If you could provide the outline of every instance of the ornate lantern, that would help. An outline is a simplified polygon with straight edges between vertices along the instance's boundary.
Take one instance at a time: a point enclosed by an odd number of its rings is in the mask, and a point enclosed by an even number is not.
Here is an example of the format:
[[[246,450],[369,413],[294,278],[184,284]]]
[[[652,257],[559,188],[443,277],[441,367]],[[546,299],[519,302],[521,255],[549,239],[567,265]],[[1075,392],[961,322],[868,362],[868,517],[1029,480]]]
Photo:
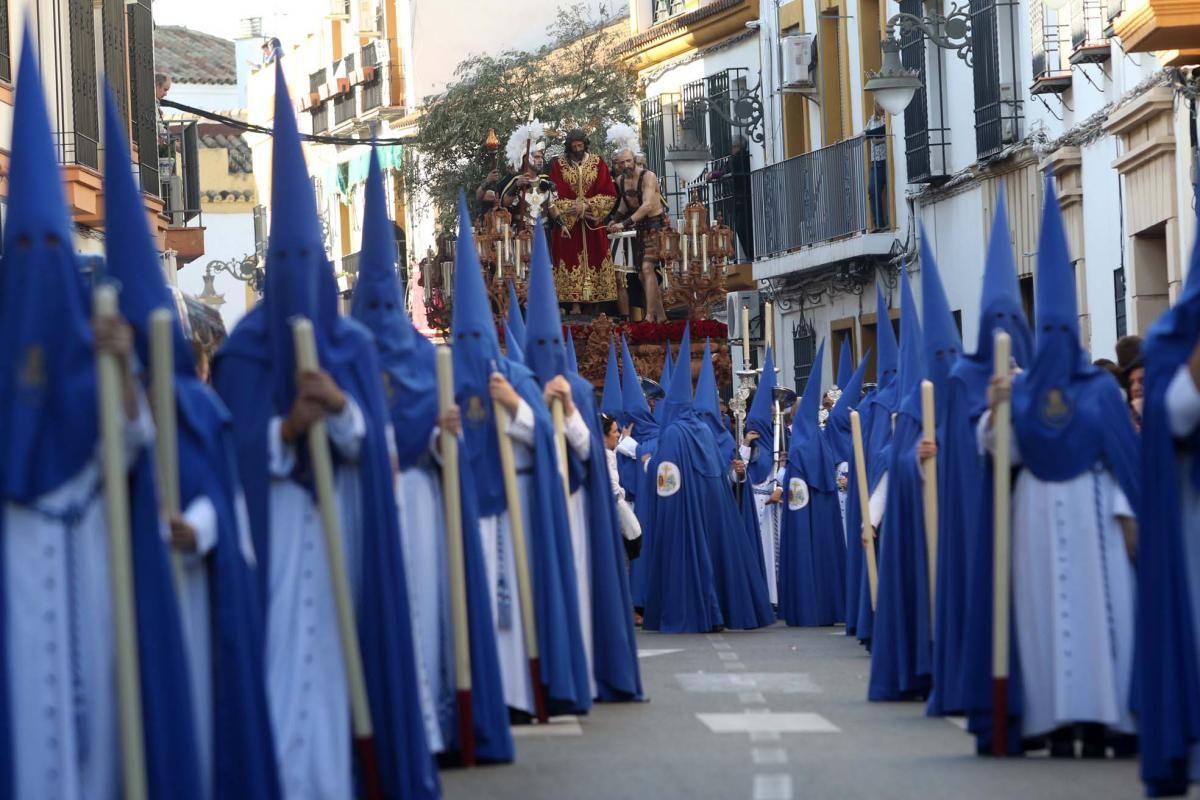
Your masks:
[[[733,233],[732,229],[724,223],[720,214],[717,215],[717,223],[711,230],[712,244],[709,251],[719,262],[721,266],[727,265],[731,259],[736,258]]]
[[[527,228],[518,233],[515,240],[516,252],[515,266],[518,284],[526,280],[531,262],[534,231]],[[539,228],[536,235],[543,235]]]

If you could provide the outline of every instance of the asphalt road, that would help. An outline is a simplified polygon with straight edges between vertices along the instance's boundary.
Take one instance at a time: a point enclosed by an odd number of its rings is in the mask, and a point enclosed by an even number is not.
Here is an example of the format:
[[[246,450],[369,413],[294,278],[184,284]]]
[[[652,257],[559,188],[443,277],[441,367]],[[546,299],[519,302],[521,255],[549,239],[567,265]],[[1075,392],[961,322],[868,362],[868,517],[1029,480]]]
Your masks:
[[[989,798],[1136,798],[1142,795],[1135,761],[1069,761],[1035,757],[999,761],[973,756],[973,742],[952,720],[927,718],[918,703],[873,704],[865,701],[869,659],[857,643],[845,638],[842,628],[790,629],[780,625],[759,631],[687,636],[638,633],[643,680],[648,703],[598,706],[586,717],[518,729],[516,765],[442,772],[445,796],[451,800],[536,800],[558,798],[581,800],[744,798],[751,800]]]

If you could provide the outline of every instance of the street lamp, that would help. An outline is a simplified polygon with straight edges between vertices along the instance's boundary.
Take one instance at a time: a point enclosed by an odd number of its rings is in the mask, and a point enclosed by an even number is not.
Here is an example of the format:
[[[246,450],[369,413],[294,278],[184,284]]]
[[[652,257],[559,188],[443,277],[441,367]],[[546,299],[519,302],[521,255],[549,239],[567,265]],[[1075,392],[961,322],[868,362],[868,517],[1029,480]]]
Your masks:
[[[249,254],[238,260],[223,261],[213,260],[206,264],[203,278],[204,287],[197,299],[212,307],[218,307],[224,303],[224,295],[215,292],[215,278],[218,273],[225,273],[239,281],[246,283],[261,297],[265,273],[258,265],[258,254]]]
[[[879,72],[868,73],[869,79],[863,89],[871,92],[884,110],[891,115],[898,115],[905,110],[922,84],[919,71],[905,68],[900,59],[901,44],[898,38],[898,32],[920,31],[937,47],[954,51],[969,67],[973,65],[971,25],[969,10],[952,3],[950,14],[921,17],[904,12],[898,13],[889,19],[886,30],[886,38],[881,42],[882,62]]]

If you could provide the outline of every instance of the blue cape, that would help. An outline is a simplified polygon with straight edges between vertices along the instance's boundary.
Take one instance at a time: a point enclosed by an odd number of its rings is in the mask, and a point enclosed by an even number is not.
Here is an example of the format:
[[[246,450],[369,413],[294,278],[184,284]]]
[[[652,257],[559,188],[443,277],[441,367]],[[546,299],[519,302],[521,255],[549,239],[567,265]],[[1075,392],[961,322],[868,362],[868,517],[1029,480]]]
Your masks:
[[[984,502],[980,494],[991,490],[984,480],[986,464],[978,452],[976,426],[986,407],[987,387],[993,371],[993,346],[996,329],[1003,329],[1011,336],[1012,354],[1019,365],[1029,364],[1031,337],[1022,306],[1003,195],[994,216],[985,265],[976,352],[961,356],[952,367],[944,395],[938,397],[939,439],[939,525],[935,636],[933,662],[933,686],[927,709],[929,715],[958,714],[964,709],[963,688],[966,659],[967,618],[971,610],[982,605],[991,610],[991,572],[987,577],[986,597],[978,595],[977,587],[968,581],[969,566],[981,529],[980,510]],[[990,670],[990,661],[977,668]],[[986,564],[991,564],[989,541]]]
[[[824,358],[823,341],[813,362],[811,375],[794,416],[784,483],[785,502],[781,518],[778,600],[780,616],[791,626],[829,625],[843,621],[845,612],[845,543],[836,491],[836,467],[831,461],[826,440],[818,427],[818,412],[823,391],[820,382]]]
[[[1143,485],[1139,516],[1135,667],[1131,706],[1138,717],[1141,754],[1141,774],[1149,797],[1187,794],[1189,778],[1189,750],[1200,741],[1200,670],[1196,658],[1197,627],[1186,598],[1198,588],[1188,584],[1197,576],[1188,573],[1184,536],[1195,535],[1182,517],[1183,487],[1200,492],[1200,432],[1194,431],[1182,440],[1174,439],[1165,400],[1167,388],[1179,368],[1186,364],[1200,337],[1200,244],[1195,245],[1182,296],[1151,328],[1143,348],[1145,371],[1141,466]],[[1181,453],[1192,457],[1191,471],[1184,473]]]
[[[507,507],[499,458],[497,431],[488,384],[492,372],[503,374],[534,415],[533,472],[525,520],[542,681],[552,713],[584,713],[591,708],[591,687],[583,643],[566,504],[558,468],[552,421],[539,384],[529,369],[501,356],[464,199],[460,193],[458,245],[456,251],[454,319],[452,325],[456,404],[463,410],[463,446],[460,453],[476,493],[480,518],[501,514]]]
[[[374,334],[383,369],[382,381],[400,467],[406,470],[428,459],[429,441],[437,422],[436,352],[431,342],[417,332],[404,311],[404,296],[394,265],[395,252],[391,223],[387,216],[382,175],[376,153],[372,150],[367,180],[361,264],[351,307],[352,315]],[[500,670],[474,495],[468,490],[460,495],[471,671],[471,710],[477,758],[487,762],[511,762],[515,755],[501,683]],[[461,747],[457,724],[444,725],[449,750]],[[404,536],[445,535],[440,531],[403,531]],[[459,462],[460,483],[468,486],[465,466]]]
[[[213,774],[207,777],[214,796],[272,798],[281,795],[265,686],[261,627],[262,605],[252,573],[241,552],[236,503],[240,491],[229,414],[214,392],[196,376],[191,348],[176,317],[174,328],[175,392],[178,427],[178,459],[186,468],[180,471],[182,508],[201,497],[207,497],[217,512],[217,542],[207,561],[211,628],[211,671],[191,678],[212,683],[214,721]],[[125,143],[125,127],[116,110],[110,90],[106,92],[106,214],[107,276],[120,284],[120,313],[130,322],[141,363],[149,363],[149,316],[162,307],[176,313],[144,215],[141,195],[128,169],[130,155]]]
[[[362,515],[360,575],[350,577],[356,589],[356,618],[381,780],[387,797],[434,798],[441,792],[416,698],[418,686],[390,458],[385,434],[388,418],[378,355],[369,332],[358,323],[337,315],[335,282],[321,242],[313,196],[281,67],[276,63],[276,105],[272,181],[273,212],[264,300],[246,315],[218,353],[213,365],[213,383],[233,414],[236,448],[260,570],[263,597],[268,597],[265,584],[271,562],[269,498],[272,479],[267,464],[267,432],[271,418],[286,414],[294,401],[294,359],[290,321],[297,314],[312,320],[321,367],[360,407],[368,428],[358,463]],[[300,457],[296,469],[306,469],[307,457]],[[304,484],[302,471],[293,479]],[[264,382],[274,389],[263,393]]]

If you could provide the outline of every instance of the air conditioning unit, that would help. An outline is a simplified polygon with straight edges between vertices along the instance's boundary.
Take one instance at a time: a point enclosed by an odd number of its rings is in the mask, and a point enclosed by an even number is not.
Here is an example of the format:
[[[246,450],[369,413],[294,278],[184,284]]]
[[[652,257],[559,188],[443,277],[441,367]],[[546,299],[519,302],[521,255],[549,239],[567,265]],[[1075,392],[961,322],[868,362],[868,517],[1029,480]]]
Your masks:
[[[816,61],[815,42],[816,38],[814,34],[796,33],[781,38],[782,56],[782,77],[784,90],[803,92],[817,90],[813,74]]]
[[[742,340],[742,306],[748,306],[751,328],[755,329],[761,315],[761,302],[758,293],[754,291],[729,292],[726,296],[726,322],[728,330],[727,335],[730,340]]]

